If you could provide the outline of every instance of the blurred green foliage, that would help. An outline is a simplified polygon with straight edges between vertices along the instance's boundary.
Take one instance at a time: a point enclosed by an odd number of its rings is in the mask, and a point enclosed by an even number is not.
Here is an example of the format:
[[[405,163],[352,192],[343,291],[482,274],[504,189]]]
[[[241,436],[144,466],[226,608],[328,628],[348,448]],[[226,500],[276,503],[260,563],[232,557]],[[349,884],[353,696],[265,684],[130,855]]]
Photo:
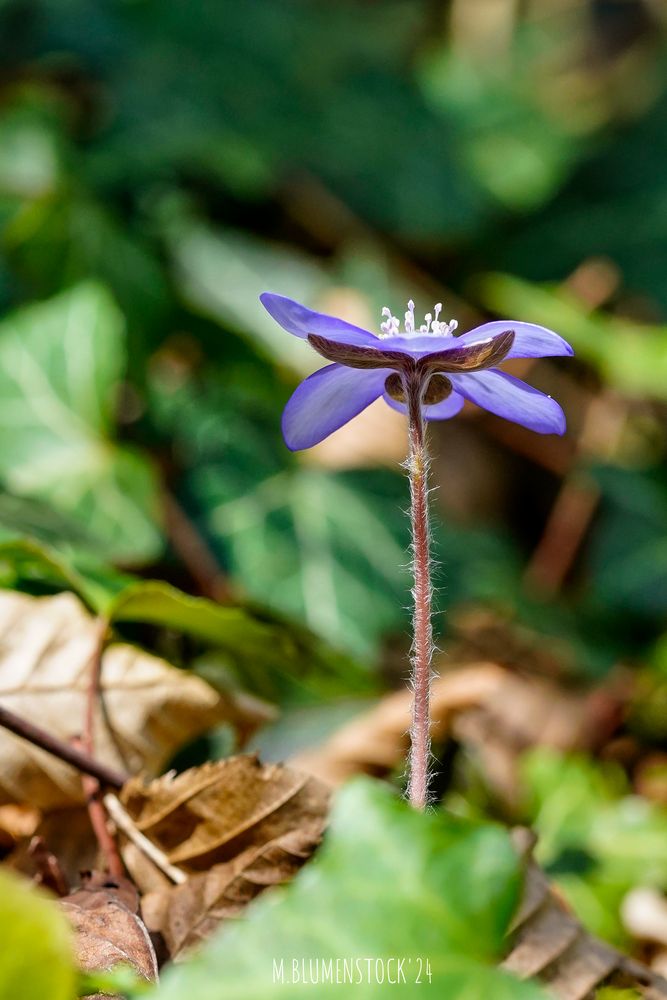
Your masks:
[[[47,994],[55,1000],[69,1000],[73,997],[76,978],[71,927],[54,900],[32,887],[14,874],[3,870],[0,874],[0,926],[5,943],[0,960],[0,994],[6,997],[20,995],[28,1000],[37,1000]]]
[[[538,835],[537,857],[551,878],[558,884],[580,918],[595,933],[622,947],[629,945],[628,936],[621,922],[619,910],[627,893],[635,886],[653,886],[667,891],[667,810],[637,795],[632,795],[622,769],[611,765],[602,766],[581,755],[567,757],[546,749],[536,749],[524,757],[522,770],[526,799],[526,817]]]
[[[296,379],[315,363],[305,346],[276,329],[256,301],[263,287],[310,301],[353,287],[370,319],[383,302],[443,289],[477,307],[551,324],[575,343],[583,384],[620,394],[628,402],[630,437],[620,454],[585,464],[603,493],[600,508],[557,620],[576,639],[593,605],[599,633],[622,606],[655,639],[664,624],[664,428],[657,402],[664,400],[667,360],[660,258],[667,81],[660,16],[638,1],[613,12],[585,2],[549,9],[502,5],[488,22],[471,5],[414,0],[348,1],[332,6],[302,0],[200,3],[105,0],[7,0],[0,9],[0,48],[4,69],[0,115],[0,485],[0,531],[7,542],[1,567],[6,585],[25,585],[41,561],[42,585],[67,579],[97,602],[118,571],[161,577],[190,590],[199,588],[165,514],[165,498],[174,495],[237,594],[299,620],[335,646],[370,662],[387,636],[406,633],[405,487],[395,471],[309,467],[286,453],[279,436],[279,413]],[[541,528],[521,533],[522,514],[496,513],[438,527],[448,607],[470,599],[521,601],[520,575]],[[533,285],[531,279],[561,282],[592,257],[607,259],[616,276],[604,301],[591,306],[578,287]],[[615,626],[610,654],[637,649],[636,636]],[[581,426],[580,404],[574,396],[567,412],[574,433]],[[536,481],[536,489],[545,515],[550,490]]]
[[[382,304],[413,295],[457,298],[464,317],[479,307],[552,325],[576,344],[581,385],[620,394],[629,407],[627,440],[617,454],[582,458],[582,471],[594,476],[602,497],[589,537],[560,601],[535,614],[571,638],[589,675],[622,652],[637,653],[636,621],[648,646],[663,631],[665,602],[663,459],[667,353],[660,264],[665,94],[664,37],[658,15],[640,1],[612,11],[582,2],[551,10],[502,4],[488,21],[470,5],[419,0],[345,1],[332,7],[303,0],[200,3],[106,0],[7,0],[0,8],[0,47],[4,70],[0,111],[0,531],[5,586],[74,587],[98,608],[125,583],[128,570],[203,591],[166,511],[172,496],[219,566],[233,594],[303,623],[334,646],[370,664],[388,636],[405,636],[407,602],[405,487],[397,470],[309,466],[285,452],[279,433],[279,413],[297,379],[316,363],[305,345],[278,330],[256,301],[261,289],[272,288],[313,303],[353,288],[368,323]],[[530,617],[520,576],[543,527],[552,487],[526,467],[517,508],[457,519],[451,511],[435,529],[444,582],[443,607],[480,599],[516,604]],[[591,258],[608,260],[613,286],[592,306],[579,286],[556,285]],[[573,433],[581,429],[582,403],[573,395],[566,407]],[[579,636],[609,634],[603,655],[594,640],[582,644]],[[538,499],[529,530],[522,509]],[[615,618],[620,608],[630,613],[628,631]]]

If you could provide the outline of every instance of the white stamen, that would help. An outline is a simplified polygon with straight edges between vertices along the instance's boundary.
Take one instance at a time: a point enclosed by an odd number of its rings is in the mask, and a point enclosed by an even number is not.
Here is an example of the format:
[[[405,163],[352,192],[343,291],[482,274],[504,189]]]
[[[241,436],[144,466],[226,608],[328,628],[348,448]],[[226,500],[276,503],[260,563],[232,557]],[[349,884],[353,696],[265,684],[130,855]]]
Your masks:
[[[388,306],[383,306],[381,313],[384,321],[380,324],[380,338],[397,336],[410,337],[417,334],[431,336],[451,336],[458,327],[457,321],[452,320],[448,323],[439,319],[442,308],[442,303],[437,303],[434,307],[433,313],[426,313],[424,322],[416,330],[414,312],[415,306],[413,300],[409,300],[407,310],[404,315],[404,331],[400,330],[400,320],[392,314]]]
[[[405,314],[405,331],[410,334],[414,332],[414,304],[413,300],[408,300],[408,308]]]

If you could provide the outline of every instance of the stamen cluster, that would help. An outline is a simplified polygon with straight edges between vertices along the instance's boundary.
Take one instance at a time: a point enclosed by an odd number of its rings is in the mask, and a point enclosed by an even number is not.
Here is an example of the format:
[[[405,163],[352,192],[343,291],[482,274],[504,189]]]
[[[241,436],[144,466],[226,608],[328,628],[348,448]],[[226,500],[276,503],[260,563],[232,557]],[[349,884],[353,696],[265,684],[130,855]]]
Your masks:
[[[415,320],[414,313],[415,305],[413,300],[409,300],[407,310],[404,315],[404,330],[401,331],[399,318],[393,315],[388,306],[382,307],[382,315],[384,319],[380,326],[381,331],[380,338],[417,335],[451,336],[459,325],[455,319],[449,322],[440,321],[439,316],[442,309],[442,303],[437,303],[434,307],[433,314],[429,313],[425,314],[425,322],[421,324],[419,328],[415,330]]]

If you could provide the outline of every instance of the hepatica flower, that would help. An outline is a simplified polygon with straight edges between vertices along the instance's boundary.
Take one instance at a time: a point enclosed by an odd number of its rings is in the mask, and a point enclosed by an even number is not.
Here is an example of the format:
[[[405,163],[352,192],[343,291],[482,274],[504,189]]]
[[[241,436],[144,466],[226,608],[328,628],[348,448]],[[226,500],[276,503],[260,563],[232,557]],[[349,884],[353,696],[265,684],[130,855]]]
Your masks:
[[[421,326],[415,327],[414,304],[409,302],[403,329],[388,308],[383,309],[383,321],[378,335],[331,316],[317,313],[285,297],[264,292],[260,300],[275,320],[288,332],[308,341],[314,349],[332,363],[313,374],[296,389],[283,414],[283,435],[290,450],[306,449],[320,442],[381,396],[392,408],[407,413],[406,380],[418,380],[423,389],[422,412],[427,421],[451,418],[460,411],[466,399],[493,413],[537,432],[563,434],[566,419],[558,402],[496,367],[506,359],[569,355],[574,351],[560,335],[530,323],[490,322],[456,337],[457,323],[440,321],[441,304],[437,305]]]
[[[360,413],[378,398],[408,416],[409,456],[407,464],[411,494],[411,517],[414,588],[412,682],[414,690],[408,794],[414,806],[423,807],[427,803],[430,754],[430,725],[429,702],[432,652],[431,597],[427,479],[428,461],[423,421],[453,418],[468,400],[497,415],[542,434],[563,434],[566,419],[558,402],[497,367],[510,358],[534,358],[574,354],[569,344],[557,333],[532,323],[493,321],[456,336],[457,323],[440,320],[441,303],[416,328],[413,302],[409,301],[403,324],[385,306],[378,334],[308,308],[285,297],[265,292],[260,298],[270,315],[289,333],[306,340],[330,364],[311,375],[294,392],[283,413],[283,435],[290,450],[311,448]]]

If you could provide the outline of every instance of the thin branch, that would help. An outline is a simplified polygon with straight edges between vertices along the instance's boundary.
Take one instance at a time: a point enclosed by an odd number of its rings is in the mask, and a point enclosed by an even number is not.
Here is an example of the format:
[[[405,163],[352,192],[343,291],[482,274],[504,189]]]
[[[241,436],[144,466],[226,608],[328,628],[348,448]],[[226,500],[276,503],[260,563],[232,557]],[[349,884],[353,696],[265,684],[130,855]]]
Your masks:
[[[0,704],[0,726],[60,759],[80,772],[95,777],[104,785],[118,789],[122,788],[127,779],[126,775],[105,764],[96,760],[86,753],[75,748],[6,708]]]
[[[229,602],[233,596],[228,582],[213,553],[187,514],[167,487],[162,485],[162,498],[166,527],[170,542],[199,588],[203,596],[220,603]]]
[[[543,597],[552,596],[561,589],[587,535],[600,500],[601,492],[594,479],[583,471],[590,461],[601,458],[608,461],[614,458],[620,445],[627,420],[627,404],[607,391],[596,397],[592,397],[587,404],[571,467],[564,477],[544,528],[543,534],[526,569],[525,580],[527,586],[537,589]]]
[[[81,779],[90,821],[100,850],[106,864],[107,871],[116,878],[125,876],[125,870],[116,844],[107,824],[107,816],[100,797],[100,783],[90,775],[82,774]],[[72,742],[74,746],[80,748],[82,741],[75,738]]]
[[[171,864],[164,853],[140,831],[119,800],[115,795],[108,793],[104,798],[104,804],[109,814],[120,830],[172,881],[176,884],[182,884],[187,881],[187,876],[182,870]]]

